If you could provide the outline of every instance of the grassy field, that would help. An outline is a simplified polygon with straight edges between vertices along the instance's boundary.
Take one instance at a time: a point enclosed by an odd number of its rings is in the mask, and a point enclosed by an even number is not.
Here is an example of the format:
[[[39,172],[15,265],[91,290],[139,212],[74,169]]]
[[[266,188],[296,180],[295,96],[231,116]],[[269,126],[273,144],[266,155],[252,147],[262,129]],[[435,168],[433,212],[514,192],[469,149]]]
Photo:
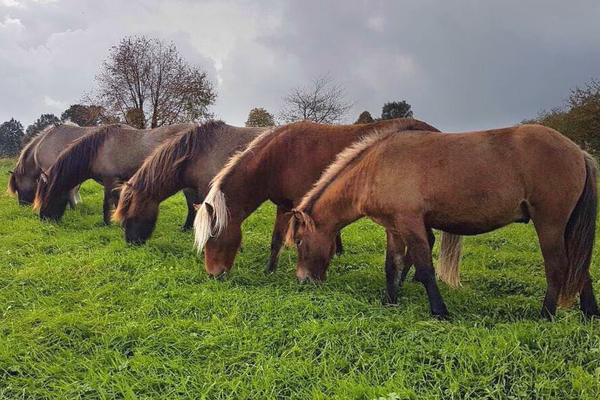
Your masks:
[[[493,399],[600,399],[600,322],[583,320],[577,309],[560,310],[554,323],[537,317],[545,287],[542,260],[532,226],[515,225],[490,234],[465,239],[461,288],[455,290],[439,283],[452,316],[451,322],[431,319],[425,293],[421,285],[408,282],[402,287],[398,306],[380,306],[384,284],[383,262],[384,240],[383,230],[370,221],[360,221],[342,232],[347,252],[332,263],[327,282],[318,286],[297,286],[293,274],[295,255],[290,249],[283,252],[279,270],[269,277],[261,273],[266,262],[274,207],[265,205],[243,225],[244,242],[231,274],[221,281],[208,278],[192,248],[193,234],[179,231],[184,217],[183,197],[178,195],[163,204],[156,232],[144,247],[125,245],[119,225],[97,226],[101,218],[101,193],[99,185],[88,181],[81,191],[84,202],[57,224],[41,222],[30,208],[18,206],[15,198],[0,194],[0,399],[145,399],[149,398],[252,399],[428,399]],[[5,187],[10,161],[0,161],[0,186]],[[593,266],[595,289],[600,292],[598,267]]]

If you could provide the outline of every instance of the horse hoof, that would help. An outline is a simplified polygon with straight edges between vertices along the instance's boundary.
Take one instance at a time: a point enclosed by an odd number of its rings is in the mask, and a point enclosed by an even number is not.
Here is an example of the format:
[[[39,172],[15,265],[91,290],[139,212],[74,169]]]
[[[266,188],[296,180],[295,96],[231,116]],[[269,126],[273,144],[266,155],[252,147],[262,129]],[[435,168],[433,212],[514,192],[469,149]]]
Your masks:
[[[391,298],[386,294],[382,297],[381,302],[381,304],[384,306],[388,306],[397,305],[397,298]]]
[[[276,265],[267,264],[264,269],[264,273],[265,275],[269,275],[273,273],[275,271],[276,267]]]

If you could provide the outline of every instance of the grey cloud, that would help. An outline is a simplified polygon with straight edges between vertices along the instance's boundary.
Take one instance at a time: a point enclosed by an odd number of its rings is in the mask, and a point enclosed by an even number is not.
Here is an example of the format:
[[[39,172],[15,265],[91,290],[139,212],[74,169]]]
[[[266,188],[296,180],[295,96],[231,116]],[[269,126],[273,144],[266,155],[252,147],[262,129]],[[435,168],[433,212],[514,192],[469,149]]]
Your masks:
[[[449,2],[428,0],[392,1],[308,1],[266,2],[246,0],[234,1],[140,1],[132,2],[59,0],[49,5],[26,1],[23,7],[7,7],[0,1],[0,97],[0,121],[15,116],[27,125],[43,112],[61,112],[53,101],[67,104],[78,100],[82,93],[92,87],[94,76],[109,47],[124,35],[145,34],[173,40],[187,59],[203,66],[218,85],[219,98],[214,110],[218,116],[233,124],[243,125],[249,109],[262,106],[275,113],[290,87],[308,82],[312,76],[328,73],[345,86],[356,103],[355,114],[365,109],[378,116],[383,102],[404,99],[413,105],[416,116],[446,130],[466,130],[513,124],[526,117],[532,117],[541,109],[560,105],[570,89],[600,75],[600,4],[592,0],[569,2],[555,0],[486,2],[467,0]],[[5,27],[8,15],[21,22],[23,31]]]

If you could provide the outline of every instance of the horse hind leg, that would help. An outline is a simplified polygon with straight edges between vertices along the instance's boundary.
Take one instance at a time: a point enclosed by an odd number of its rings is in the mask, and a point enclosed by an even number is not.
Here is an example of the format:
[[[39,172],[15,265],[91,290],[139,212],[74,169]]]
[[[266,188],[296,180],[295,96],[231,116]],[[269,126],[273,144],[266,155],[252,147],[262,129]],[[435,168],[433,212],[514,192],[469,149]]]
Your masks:
[[[566,274],[568,266],[568,260],[564,240],[564,227],[551,226],[537,223],[536,228],[544,263],[547,286],[546,293],[542,305],[541,315],[550,320],[553,318],[556,312],[558,301],[562,286],[566,278]]]

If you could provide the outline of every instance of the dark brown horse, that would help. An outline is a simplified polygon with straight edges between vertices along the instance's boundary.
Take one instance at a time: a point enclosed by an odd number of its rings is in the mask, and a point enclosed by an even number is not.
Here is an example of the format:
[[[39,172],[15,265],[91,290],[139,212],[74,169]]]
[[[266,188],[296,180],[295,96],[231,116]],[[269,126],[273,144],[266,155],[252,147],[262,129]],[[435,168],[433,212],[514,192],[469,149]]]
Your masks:
[[[78,138],[94,130],[96,128],[82,127],[68,123],[54,125],[50,125],[31,139],[21,152],[14,171],[9,171],[10,175],[8,186],[8,192],[17,195],[19,204],[24,205],[29,205],[33,203],[38,182],[40,175],[43,171],[47,171],[56,160],[61,152],[71,143]],[[69,202],[72,206],[80,200],[76,187],[72,192]]]
[[[300,279],[323,280],[334,249],[334,237],[343,227],[364,216],[385,227],[388,234],[388,250],[400,265],[408,249],[416,268],[415,277],[424,285],[428,295],[432,314],[445,318],[448,313],[435,281],[427,230],[433,228],[461,235],[473,235],[488,232],[514,222],[527,223],[531,218],[537,232],[545,265],[547,289],[541,313],[548,318],[555,314],[557,304],[570,305],[577,294],[581,296],[580,309],[588,316],[599,314],[589,274],[589,269],[594,239],[597,204],[596,176],[597,168],[595,160],[567,138],[552,129],[537,125],[524,125],[504,129],[448,135],[436,133],[408,133],[401,135],[382,135],[367,139],[344,152],[324,174],[294,212],[289,232],[299,249],[296,276]]]
[[[202,202],[207,193],[210,182],[234,152],[243,150],[250,141],[267,129],[265,128],[240,128],[227,125],[222,122],[209,122],[191,129],[157,148],[141,167],[122,188],[121,195],[113,219],[120,221],[124,229],[126,242],[143,243],[151,235],[156,223],[160,203],[180,190],[184,190],[188,204],[188,214],[183,229],[192,228],[195,212],[194,205]]]
[[[408,130],[425,130],[438,131],[434,127],[415,119],[394,119],[363,125],[328,125],[305,122],[292,123],[261,135],[250,144],[246,150],[230,160],[227,166],[215,177],[210,190],[196,217],[195,224],[195,241],[197,249],[205,251],[205,268],[209,274],[218,276],[231,268],[241,240],[241,223],[265,201],[269,200],[277,205],[277,215],[271,243],[271,253],[266,269],[271,272],[276,266],[277,256],[287,229],[289,218],[288,212],[296,205],[338,153],[364,136],[374,132],[381,133]],[[336,248],[340,249],[339,236]]]
[[[58,158],[46,174],[42,174],[38,186],[34,205],[38,210],[41,219],[59,220],[64,213],[68,198],[69,191],[86,180],[92,179],[104,186],[103,222],[107,225],[110,221],[110,215],[111,203],[117,204],[118,194],[113,191],[119,182],[129,179],[141,165],[146,157],[159,145],[166,140],[174,137],[191,128],[194,124],[182,124],[162,127],[150,130],[139,130],[118,124],[99,127],[74,141]]]

